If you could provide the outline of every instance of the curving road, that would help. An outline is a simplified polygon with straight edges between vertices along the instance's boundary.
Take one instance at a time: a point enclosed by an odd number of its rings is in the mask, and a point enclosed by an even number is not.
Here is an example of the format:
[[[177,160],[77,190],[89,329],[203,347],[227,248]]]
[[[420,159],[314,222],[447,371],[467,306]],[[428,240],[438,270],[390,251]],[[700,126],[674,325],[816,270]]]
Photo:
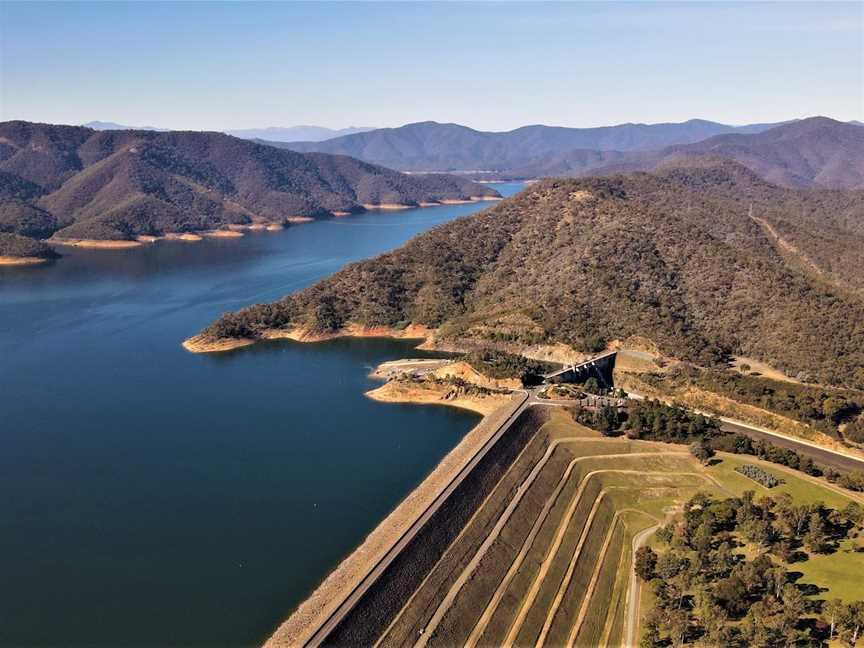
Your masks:
[[[631,567],[630,578],[627,601],[625,647],[631,648],[637,645],[636,637],[639,617],[639,613],[641,594],[641,589],[638,577],[635,571],[635,556],[637,551],[647,540],[651,533],[658,529],[660,525],[658,524],[643,530],[633,537],[632,550],[633,559]]]

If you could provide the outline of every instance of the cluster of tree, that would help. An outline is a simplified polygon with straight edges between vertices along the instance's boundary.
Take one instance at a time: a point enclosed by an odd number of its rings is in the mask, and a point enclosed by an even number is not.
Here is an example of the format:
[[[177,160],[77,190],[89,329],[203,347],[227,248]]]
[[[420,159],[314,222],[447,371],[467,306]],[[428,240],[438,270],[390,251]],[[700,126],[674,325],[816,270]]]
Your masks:
[[[735,471],[768,488],[774,488],[783,482],[770,473],[758,466],[751,464],[744,464],[735,468]]]
[[[832,469],[825,470],[825,476],[827,480],[850,490],[857,491],[864,491],[864,471],[855,471],[848,473],[840,473]]]
[[[450,376],[440,377],[429,374],[421,376],[407,375],[397,376],[394,380],[398,382],[410,383],[419,385],[428,384],[452,388],[459,395],[483,397],[488,396],[510,394],[510,392],[506,390],[491,388],[475,384],[457,376]]]
[[[59,256],[55,251],[43,242],[14,234],[4,233],[0,232],[0,256],[45,258],[46,259],[55,258]]]
[[[847,424],[843,430],[843,436],[844,440],[859,444],[864,444],[864,416],[860,416]]]
[[[631,400],[627,402],[624,429],[629,437],[637,439],[648,439],[673,443],[688,443],[709,440],[720,434],[719,421],[690,411],[686,408],[674,405],[668,405],[658,400]]]
[[[813,476],[820,476],[824,473],[818,468],[811,458],[802,455],[793,450],[774,445],[767,441],[751,438],[745,435],[724,433],[712,439],[711,443],[714,450],[750,455],[774,463],[792,468]]]
[[[618,436],[622,434],[621,427],[626,415],[617,407],[611,404],[604,402],[598,407],[584,407],[579,404],[569,407],[569,411],[576,422],[599,431],[605,436]]]
[[[524,385],[540,384],[543,375],[554,370],[555,365],[527,358],[525,356],[513,354],[491,348],[481,348],[468,353],[462,358],[477,371],[485,376],[496,379],[515,378],[521,380]]]
[[[685,504],[682,518],[659,529],[656,535],[662,544],[660,554],[645,546],[636,552],[634,567],[638,576],[653,586],[655,604],[646,617],[640,645],[646,648],[667,645],[679,646],[694,642],[714,646],[793,646],[823,639],[819,624],[802,618],[809,613],[831,618],[830,637],[840,636],[848,645],[855,646],[863,617],[857,616],[864,603],[821,605],[804,597],[813,587],[798,583],[785,566],[794,561],[807,560],[808,554],[834,551],[837,541],[853,531],[860,532],[862,510],[852,503],[841,512],[820,504],[797,506],[787,494],[755,500],[753,491],[746,491],[741,498],[716,500],[699,493]],[[737,549],[748,544],[757,555],[750,559]]]
[[[734,400],[756,406],[799,421],[834,437],[838,437],[838,426],[857,417],[861,412],[864,401],[860,394],[850,391],[777,381],[762,377],[748,376],[726,371],[690,369],[678,380],[690,380],[699,387],[728,397]]]

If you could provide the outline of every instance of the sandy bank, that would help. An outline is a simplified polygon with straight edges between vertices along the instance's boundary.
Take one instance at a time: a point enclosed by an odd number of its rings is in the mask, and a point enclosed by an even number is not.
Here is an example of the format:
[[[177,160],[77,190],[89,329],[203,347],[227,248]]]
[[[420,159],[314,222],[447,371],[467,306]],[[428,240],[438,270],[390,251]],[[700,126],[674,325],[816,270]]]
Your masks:
[[[106,240],[50,238],[47,242],[51,244],[93,249],[128,249],[142,246],[142,242],[137,240]]]
[[[500,407],[474,427],[451,452],[447,454],[423,482],[407,496],[321,584],[291,615],[274,633],[265,644],[266,648],[285,647],[302,645],[314,631],[332,612],[453,479],[524,400],[525,396],[521,394],[501,403]]]
[[[523,386],[520,380],[513,378],[493,379],[479,372],[472,366],[466,362],[462,361],[456,361],[439,368],[432,372],[435,377],[443,379],[448,379],[457,378],[478,386],[489,389],[498,389],[511,390],[522,389]]]
[[[430,348],[434,338],[434,331],[424,326],[411,325],[403,329],[396,329],[388,327],[365,327],[353,324],[336,332],[321,334],[311,333],[303,329],[279,330],[267,330],[262,333],[260,338],[265,340],[288,339],[299,342],[309,343],[320,342],[345,337],[386,337],[398,339],[416,339],[425,341],[417,348]],[[191,352],[202,353],[225,351],[254,344],[257,340],[246,338],[229,338],[214,340],[204,337],[200,334],[190,338],[183,342],[183,347]]]
[[[192,353],[211,353],[224,352],[254,344],[256,340],[243,338],[232,338],[220,340],[214,340],[198,335],[189,338],[181,343],[183,348]]]
[[[188,233],[168,233],[163,236],[165,240],[181,241],[186,242],[198,242],[203,240],[203,238],[200,234]]]
[[[487,196],[472,196],[467,199],[443,199],[439,202],[444,205],[467,204],[475,202],[492,201],[498,201],[503,199],[501,197]]]
[[[24,257],[4,256],[0,255],[0,266],[18,266],[35,265],[45,263],[49,261],[49,259],[40,257],[29,257],[31,256]]]
[[[316,220],[307,216],[290,216],[283,219],[289,223],[307,223]]]
[[[497,394],[485,396],[468,395],[462,394],[451,386],[424,381],[416,382],[394,380],[364,394],[369,398],[382,402],[443,405],[470,410],[485,416],[490,414],[510,400],[510,396]]]
[[[245,235],[241,232],[233,230],[215,230],[213,231],[204,232],[204,236],[211,238],[239,238]]]
[[[409,205],[393,203],[387,203],[373,204],[370,203],[361,205],[368,210],[400,210],[411,209],[416,207],[419,205]]]

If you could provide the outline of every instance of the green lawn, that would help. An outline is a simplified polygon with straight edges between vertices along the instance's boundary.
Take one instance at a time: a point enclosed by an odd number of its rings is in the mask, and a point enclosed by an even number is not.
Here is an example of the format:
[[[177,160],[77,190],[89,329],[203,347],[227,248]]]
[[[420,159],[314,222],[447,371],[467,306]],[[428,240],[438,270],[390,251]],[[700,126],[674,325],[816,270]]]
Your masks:
[[[755,490],[758,496],[768,495],[776,496],[781,493],[789,493],[798,504],[822,502],[829,507],[841,510],[852,500],[836,492],[805,479],[799,478],[780,469],[768,462],[756,460],[751,457],[718,453],[720,463],[707,468],[708,473],[720,480],[726,488],[738,495],[747,490]],[[794,563],[788,566],[789,571],[802,573],[801,583],[815,584],[826,590],[814,598],[823,599],[840,598],[847,601],[864,599],[864,554],[851,551],[851,541],[847,539],[840,546],[839,550],[831,554],[811,554],[806,561]],[[780,485],[769,489],[736,472],[733,468],[748,463],[757,464],[785,482]]]
[[[828,589],[816,597],[827,601],[837,597],[847,602],[864,599],[864,553],[855,553],[852,549],[852,541],[847,539],[840,543],[839,549],[832,554],[811,554],[807,561],[791,564],[788,569],[793,572],[798,571],[803,573],[800,583],[815,584]]]
[[[797,477],[770,463],[747,456],[718,453],[716,459],[720,460],[718,464],[708,467],[707,472],[722,482],[726,488],[739,497],[745,490],[755,490],[758,497],[764,495],[776,496],[781,493],[789,493],[798,504],[812,504],[820,501],[833,508],[843,509],[852,499],[829,489],[820,486],[806,479]],[[735,467],[750,463],[757,465],[785,482],[770,489],[736,472]]]

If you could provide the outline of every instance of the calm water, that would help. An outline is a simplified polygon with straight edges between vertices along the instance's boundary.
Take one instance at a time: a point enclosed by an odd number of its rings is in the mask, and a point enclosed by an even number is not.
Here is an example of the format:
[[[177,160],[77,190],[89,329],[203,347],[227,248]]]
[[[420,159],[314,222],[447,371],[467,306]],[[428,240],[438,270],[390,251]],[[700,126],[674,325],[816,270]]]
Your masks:
[[[233,646],[258,644],[475,423],[476,415],[447,408],[374,403],[361,395],[375,384],[366,377],[370,367],[386,359],[422,355],[402,340],[339,340],[321,344],[269,343],[219,356],[186,354],[178,344],[222,313],[253,302],[272,300],[304,286],[350,262],[393,248],[417,233],[483,207],[464,205],[335,219],[232,240],[210,240],[196,244],[166,243],[127,252],[67,250],[61,262],[42,268],[0,269],[0,645],[207,645]],[[520,185],[498,185],[503,195],[513,194]]]

